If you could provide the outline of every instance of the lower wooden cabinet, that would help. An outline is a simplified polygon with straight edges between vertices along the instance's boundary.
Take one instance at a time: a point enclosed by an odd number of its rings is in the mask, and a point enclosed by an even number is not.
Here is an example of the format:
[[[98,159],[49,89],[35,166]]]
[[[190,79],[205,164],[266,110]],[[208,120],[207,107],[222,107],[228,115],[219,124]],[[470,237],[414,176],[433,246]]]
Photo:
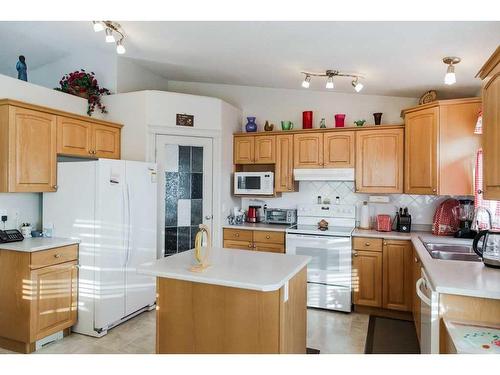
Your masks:
[[[285,232],[258,230],[238,229],[224,228],[223,233],[223,247],[231,249],[239,249],[261,251],[267,252],[284,253],[285,251]]]
[[[0,273],[1,277],[0,290],[0,347],[19,352],[28,353],[34,350],[36,341],[59,331],[64,330],[74,325],[77,319],[78,271],[77,265],[78,253],[78,245],[73,245],[31,253],[7,250],[3,250],[0,244]]]
[[[382,252],[374,251],[355,250],[353,253],[353,304],[358,305],[380,307],[382,306]]]
[[[388,309],[403,311],[412,311],[412,300],[413,270],[411,261],[412,257],[412,246],[410,241],[384,240],[383,253],[383,302],[382,307]]]
[[[353,242],[353,304],[361,306],[367,306],[409,312],[413,310],[413,281],[412,246],[410,241],[385,240],[373,238],[354,237]]]

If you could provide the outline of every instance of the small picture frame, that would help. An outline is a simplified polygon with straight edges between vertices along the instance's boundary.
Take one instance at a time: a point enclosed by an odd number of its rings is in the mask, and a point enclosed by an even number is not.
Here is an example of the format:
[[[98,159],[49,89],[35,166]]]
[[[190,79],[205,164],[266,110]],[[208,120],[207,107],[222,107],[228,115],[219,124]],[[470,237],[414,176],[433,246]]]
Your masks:
[[[184,126],[193,127],[194,125],[194,115],[182,114],[176,114],[176,125],[179,126]]]

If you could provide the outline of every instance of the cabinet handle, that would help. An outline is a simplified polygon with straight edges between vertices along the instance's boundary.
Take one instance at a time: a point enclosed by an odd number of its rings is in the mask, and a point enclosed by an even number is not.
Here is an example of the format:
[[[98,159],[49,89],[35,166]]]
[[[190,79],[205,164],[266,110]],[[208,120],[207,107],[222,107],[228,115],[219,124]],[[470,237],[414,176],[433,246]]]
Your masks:
[[[369,247],[370,245],[370,243],[369,242],[365,242],[365,246]]]
[[[383,243],[384,246],[388,244],[387,243],[385,240]]]
[[[59,253],[55,254],[54,253],[54,258],[60,258],[61,256],[61,254],[57,254]]]
[[[270,239],[270,235],[266,235],[266,239]]]
[[[418,260],[415,256],[414,258],[414,262],[417,263],[418,263]]]
[[[58,190],[58,185],[54,185],[51,187],[55,190]]]
[[[432,191],[434,193],[438,192],[437,191],[437,189],[433,188]]]
[[[235,237],[239,237],[239,233],[235,233],[234,235]]]
[[[358,252],[354,251],[356,252],[353,252],[353,256],[356,257],[358,256]]]
[[[248,246],[250,248],[252,248],[253,247],[252,243],[249,243]]]
[[[257,246],[254,242],[253,247],[254,248],[258,247]]]

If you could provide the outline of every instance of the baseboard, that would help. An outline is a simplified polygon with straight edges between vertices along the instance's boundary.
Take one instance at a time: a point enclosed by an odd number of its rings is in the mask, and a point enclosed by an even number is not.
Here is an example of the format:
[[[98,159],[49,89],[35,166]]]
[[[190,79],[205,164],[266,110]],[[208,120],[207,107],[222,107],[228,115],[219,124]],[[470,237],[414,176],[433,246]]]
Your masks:
[[[382,308],[372,307],[366,306],[354,305],[353,311],[355,312],[378,316],[383,317],[403,320],[412,321],[414,320],[411,312],[384,309]]]

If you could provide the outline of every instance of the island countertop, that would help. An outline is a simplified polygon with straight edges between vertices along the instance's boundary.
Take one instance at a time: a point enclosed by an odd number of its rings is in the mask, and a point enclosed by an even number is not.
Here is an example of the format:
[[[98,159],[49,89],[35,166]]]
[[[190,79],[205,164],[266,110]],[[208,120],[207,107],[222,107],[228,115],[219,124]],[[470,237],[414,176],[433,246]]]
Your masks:
[[[274,291],[279,289],[308,264],[311,258],[307,256],[293,255],[219,248],[211,248],[210,253],[209,268],[200,273],[189,271],[194,264],[194,250],[187,251],[141,265],[136,270],[140,273],[153,276],[230,287],[261,291]]]

